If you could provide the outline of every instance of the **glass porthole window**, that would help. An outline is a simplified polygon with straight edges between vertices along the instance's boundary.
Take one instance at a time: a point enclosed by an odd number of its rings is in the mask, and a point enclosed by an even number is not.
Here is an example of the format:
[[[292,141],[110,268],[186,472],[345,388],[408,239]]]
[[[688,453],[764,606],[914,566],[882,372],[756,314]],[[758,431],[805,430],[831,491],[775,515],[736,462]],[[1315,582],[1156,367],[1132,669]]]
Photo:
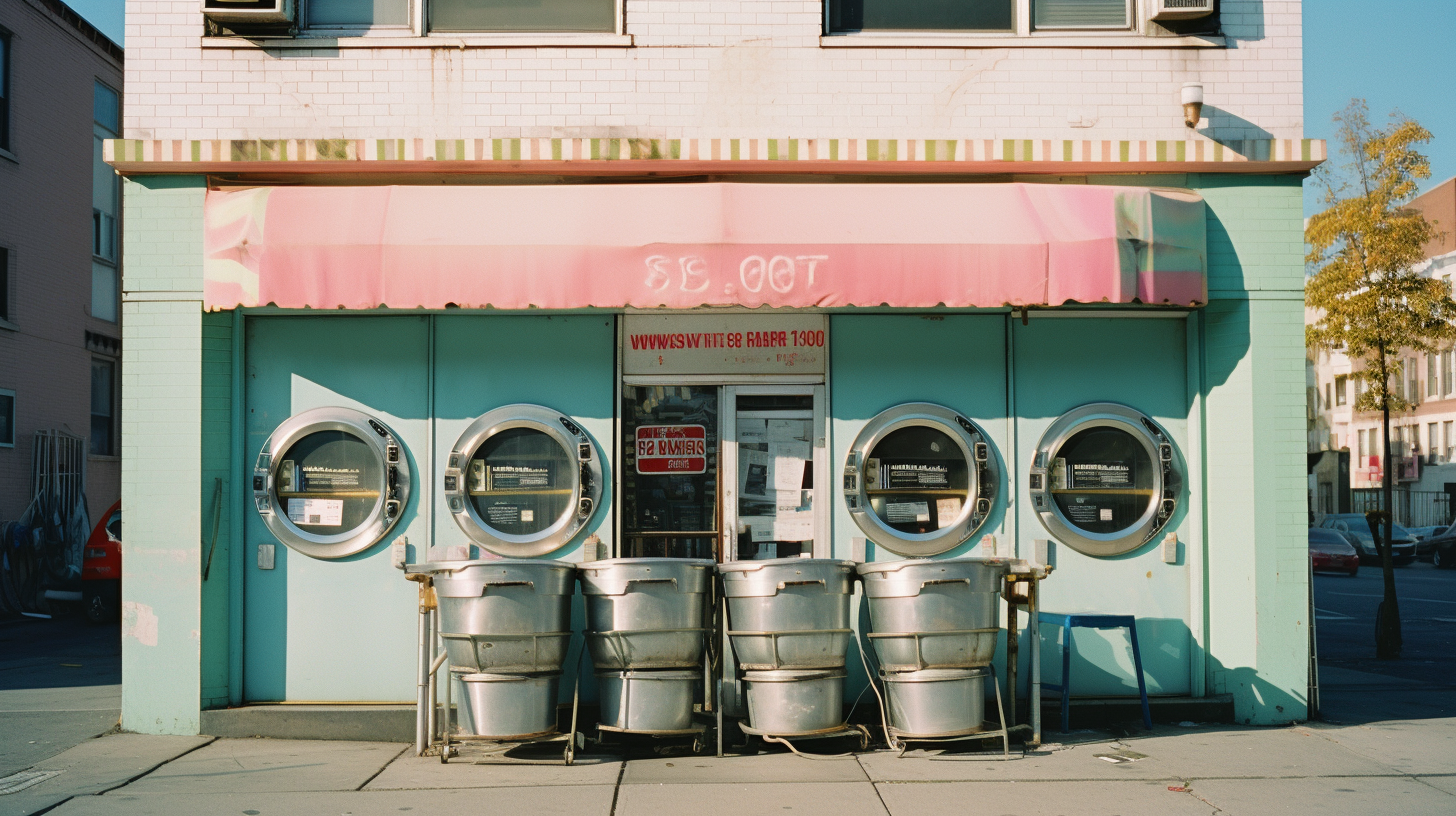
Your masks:
[[[512,557],[533,557],[552,552],[569,542],[590,520],[600,499],[601,469],[594,444],[573,420],[539,405],[512,405],[493,410],[474,421],[451,451],[442,486],[452,517],[471,540],[491,552]]]
[[[1055,421],[1039,443],[1030,477],[1031,498],[1036,511],[1051,535],[1074,549],[1095,556],[1112,556],[1135,550],[1147,542],[1167,523],[1176,509],[1182,478],[1181,464],[1167,433],[1148,416],[1128,407],[1108,402],[1080,407]]]
[[[927,403],[911,403],[890,408],[868,422],[849,451],[844,474],[845,500],[852,517],[870,539],[896,554],[919,557],[943,553],[971,538],[991,512],[999,477],[984,432],[974,423],[950,409]]]
[[[266,441],[255,465],[253,490],[256,507],[266,525],[283,544],[314,558],[338,558],[361,552],[379,541],[397,521],[408,499],[410,480],[402,446],[391,430],[378,419],[348,408],[319,408],[299,414],[282,423]]]

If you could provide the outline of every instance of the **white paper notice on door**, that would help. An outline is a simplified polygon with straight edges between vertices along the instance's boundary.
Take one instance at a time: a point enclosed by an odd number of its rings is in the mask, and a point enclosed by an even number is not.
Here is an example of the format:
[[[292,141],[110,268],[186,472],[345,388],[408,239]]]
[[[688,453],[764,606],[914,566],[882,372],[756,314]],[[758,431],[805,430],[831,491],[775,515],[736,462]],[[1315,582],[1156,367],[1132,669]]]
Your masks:
[[[806,460],[797,458],[777,456],[773,458],[774,466],[774,489],[778,491],[792,491],[801,489],[805,472]]]
[[[737,434],[739,443],[767,443],[767,420],[761,419],[738,418],[737,423]]]
[[[772,476],[771,472],[773,461],[767,452],[744,448],[739,449],[739,487],[740,495],[768,499]]]
[[[769,442],[786,442],[794,440],[807,440],[807,422],[803,420],[767,420],[767,434]]]
[[[311,499],[289,498],[287,504],[287,514],[290,521],[297,525],[326,526],[341,526],[343,501],[332,499]]]

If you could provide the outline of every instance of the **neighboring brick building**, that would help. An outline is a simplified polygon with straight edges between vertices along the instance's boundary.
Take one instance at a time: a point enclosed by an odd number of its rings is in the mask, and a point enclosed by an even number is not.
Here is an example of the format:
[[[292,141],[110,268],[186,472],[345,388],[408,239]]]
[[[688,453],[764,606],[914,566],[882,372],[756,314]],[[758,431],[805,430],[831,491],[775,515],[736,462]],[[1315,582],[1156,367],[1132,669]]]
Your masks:
[[[58,0],[0,0],[0,233],[0,520],[16,519],[30,502],[32,437],[37,430],[59,429],[89,440],[86,491],[92,522],[120,496],[120,428],[119,179],[101,159],[101,141],[118,136],[123,69],[123,50]]]
[[[1216,14],[1154,22],[1150,3],[1115,0],[726,0],[540,0],[311,0],[294,20],[286,2],[263,28],[236,22],[270,4],[213,2],[210,22],[194,0],[130,3],[126,130],[106,155],[127,178],[127,529],[149,546],[126,561],[123,726],[139,732],[198,733],[243,704],[407,701],[414,693],[416,591],[390,563],[513,554],[563,559],[693,553],[728,561],[794,555],[882,561],[904,553],[1034,557],[1048,538],[1060,548],[1047,608],[1136,614],[1153,695],[1231,700],[1240,722],[1275,723],[1304,718],[1309,675],[1302,359],[1302,178],[1326,156],[1323,142],[1303,139],[1301,4],[1295,0],[1220,0]],[[987,445],[986,494],[946,484],[933,500],[875,470],[856,440],[891,412],[918,401],[938,403]],[[581,431],[572,466],[526,464],[564,505],[474,504],[521,488],[485,488],[493,468],[466,429],[516,402],[561,412],[533,432]],[[411,489],[291,451],[316,434],[313,411],[334,411],[399,458]],[[1080,409],[1107,401],[1130,405],[1121,426],[1160,461],[1057,464]],[[1078,694],[1130,694],[1125,641],[1079,637]],[[771,500],[752,501],[738,445],[791,475]],[[748,335],[785,351],[678,356],[685,344]],[[1127,505],[1058,509],[1095,471]],[[666,438],[705,454],[649,464],[637,457]],[[344,471],[362,489],[315,492],[307,483]],[[1169,481],[1137,486],[1117,481],[1137,469]],[[341,508],[376,502],[357,529]]]

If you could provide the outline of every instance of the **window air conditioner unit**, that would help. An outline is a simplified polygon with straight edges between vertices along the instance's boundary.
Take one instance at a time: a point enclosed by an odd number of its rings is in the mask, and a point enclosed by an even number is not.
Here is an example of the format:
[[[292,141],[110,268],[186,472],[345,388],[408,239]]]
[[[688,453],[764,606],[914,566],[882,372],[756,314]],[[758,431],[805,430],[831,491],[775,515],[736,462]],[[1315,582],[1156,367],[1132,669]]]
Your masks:
[[[1152,12],[1149,19],[1161,21],[1193,19],[1207,16],[1213,13],[1215,0],[1152,0]]]
[[[203,15],[212,22],[228,24],[232,26],[251,24],[272,25],[293,23],[295,16],[296,0],[202,0]]]

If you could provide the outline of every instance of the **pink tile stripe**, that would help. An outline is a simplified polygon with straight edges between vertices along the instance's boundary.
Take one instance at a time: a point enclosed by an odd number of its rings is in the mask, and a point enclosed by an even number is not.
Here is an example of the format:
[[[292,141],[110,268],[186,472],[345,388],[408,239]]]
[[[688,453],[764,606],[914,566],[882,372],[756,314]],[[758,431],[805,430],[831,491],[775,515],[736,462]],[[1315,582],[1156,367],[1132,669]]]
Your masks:
[[[1196,305],[1206,301],[1204,207],[1192,192],[1084,185],[994,184],[711,184],[433,187],[267,187],[214,191],[207,195],[205,302],[209,310],[262,305],[323,308],[523,308],[758,306],[783,307],[889,306],[906,307],[985,307],[1097,302]]]

